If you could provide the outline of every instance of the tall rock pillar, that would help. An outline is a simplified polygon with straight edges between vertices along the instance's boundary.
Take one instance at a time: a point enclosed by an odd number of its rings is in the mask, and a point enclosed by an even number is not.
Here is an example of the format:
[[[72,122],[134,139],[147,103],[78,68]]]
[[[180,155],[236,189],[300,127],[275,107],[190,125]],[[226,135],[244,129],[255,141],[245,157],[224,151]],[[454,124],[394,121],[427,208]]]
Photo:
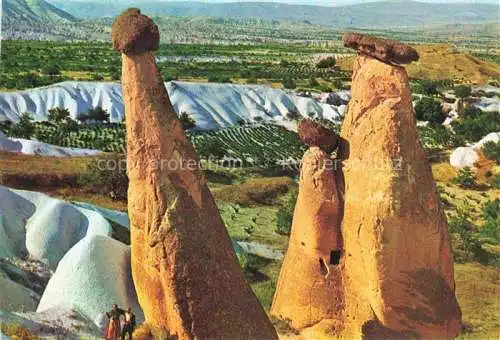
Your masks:
[[[357,49],[359,53],[354,64],[352,84],[352,97],[342,129],[342,138],[347,141],[344,147],[345,204],[342,231],[346,253],[343,274],[345,293],[346,338],[373,338],[412,337],[442,339],[455,337],[459,333],[461,313],[455,295],[452,252],[450,246],[446,218],[442,210],[428,159],[420,144],[413,112],[409,82],[406,70],[398,65],[418,60],[418,54],[411,47],[397,42],[352,33],[344,35],[344,45]]]
[[[133,277],[139,300],[145,314],[146,321],[156,327],[167,330],[181,339],[276,339],[277,335],[264,310],[246,282],[231,245],[230,239],[200,169],[197,154],[187,138],[173,109],[152,52],[158,48],[159,34],[157,26],[137,9],[128,9],[114,22],[112,35],[114,48],[122,52],[123,64],[122,84],[126,114],[128,173],[130,181],[128,200],[129,215],[131,220],[132,266]]]
[[[340,334],[342,326],[343,300],[343,291],[341,271],[341,260],[343,249],[340,227],[342,216],[342,187],[341,174],[337,171],[335,163],[330,154],[339,145],[339,138],[334,132],[326,129],[311,120],[304,119],[300,122],[298,131],[300,139],[309,146],[302,160],[298,197],[294,213],[290,239],[287,252],[282,266],[271,310],[273,315],[289,321],[291,326],[299,330],[316,325],[327,320],[334,321],[333,328],[338,327],[331,331]]]

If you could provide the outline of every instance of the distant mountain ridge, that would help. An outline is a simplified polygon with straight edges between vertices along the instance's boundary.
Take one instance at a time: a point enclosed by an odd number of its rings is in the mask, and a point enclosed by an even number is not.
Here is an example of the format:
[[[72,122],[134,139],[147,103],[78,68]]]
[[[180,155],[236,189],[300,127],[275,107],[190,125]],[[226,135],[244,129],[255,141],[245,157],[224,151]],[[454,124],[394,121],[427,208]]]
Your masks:
[[[42,23],[50,23],[54,24],[59,23],[74,23],[80,21],[76,17],[60,9],[44,0],[2,0],[2,21],[7,21],[4,23],[8,24],[15,21],[16,25],[24,22],[28,24],[35,22]]]
[[[493,4],[475,3],[428,3],[413,1],[391,1],[373,2],[347,6],[333,7],[327,7],[307,5],[293,5],[281,3],[253,2],[213,3],[191,2],[146,1],[138,3],[132,0],[125,0],[118,3],[89,0],[74,2],[69,2],[65,0],[49,0],[52,4],[74,15],[87,19],[118,15],[122,11],[131,6],[138,6],[145,13],[151,16],[199,16],[225,18],[259,18],[268,20],[307,21],[317,25],[324,25],[336,27],[394,27],[475,22],[494,20],[499,18],[499,7]]]

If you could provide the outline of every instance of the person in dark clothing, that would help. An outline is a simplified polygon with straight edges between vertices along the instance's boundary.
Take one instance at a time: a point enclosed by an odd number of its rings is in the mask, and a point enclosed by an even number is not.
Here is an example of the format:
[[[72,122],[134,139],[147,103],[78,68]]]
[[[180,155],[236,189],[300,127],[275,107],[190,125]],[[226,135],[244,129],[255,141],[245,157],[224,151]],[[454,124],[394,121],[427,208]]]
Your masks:
[[[129,335],[129,339],[132,340],[132,335],[136,325],[135,315],[132,312],[130,306],[124,314],[124,320],[123,329],[121,333],[121,340],[125,340],[127,334]]]

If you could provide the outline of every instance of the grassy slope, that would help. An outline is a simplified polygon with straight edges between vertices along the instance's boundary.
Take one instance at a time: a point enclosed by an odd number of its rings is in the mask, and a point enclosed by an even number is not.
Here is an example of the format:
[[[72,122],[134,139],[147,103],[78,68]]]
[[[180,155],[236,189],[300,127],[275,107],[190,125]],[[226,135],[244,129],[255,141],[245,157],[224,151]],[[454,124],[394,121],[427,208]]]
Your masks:
[[[453,79],[460,83],[472,83],[483,84],[487,83],[489,78],[494,79],[500,79],[500,67],[496,64],[479,60],[466,53],[457,51],[450,46],[446,45],[435,44],[433,45],[419,45],[415,46],[420,56],[420,60],[407,66],[408,73],[411,78],[421,79],[440,80]],[[338,60],[339,67],[344,70],[351,70],[353,64],[354,56]]]

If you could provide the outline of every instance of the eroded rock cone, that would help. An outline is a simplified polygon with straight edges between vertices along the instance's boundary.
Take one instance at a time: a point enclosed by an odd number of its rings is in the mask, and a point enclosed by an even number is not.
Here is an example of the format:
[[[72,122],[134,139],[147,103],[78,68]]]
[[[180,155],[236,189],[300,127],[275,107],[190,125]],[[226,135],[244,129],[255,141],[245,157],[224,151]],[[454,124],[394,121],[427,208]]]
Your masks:
[[[340,228],[342,216],[342,187],[341,176],[329,154],[313,143],[313,135],[308,132],[324,130],[314,128],[316,123],[311,121],[299,127],[299,135],[303,142],[310,143],[310,147],[303,157],[300,178],[298,197],[294,213],[290,239],[287,252],[282,266],[271,310],[271,314],[290,322],[292,327],[299,329],[313,326],[325,320],[335,320],[334,324],[339,326],[334,332],[340,333],[343,315],[343,292],[342,277],[340,272],[343,249]],[[338,141],[338,137],[332,132],[319,135],[330,136],[328,144],[316,134],[318,145],[329,150]]]
[[[198,164],[198,158],[194,149],[186,137],[173,109],[151,51],[158,46],[158,30],[150,18],[144,16],[136,9],[131,9],[122,14],[113,25],[113,44],[123,55],[123,91],[126,113],[129,187],[128,204],[131,221],[132,267],[134,281],[140,303],[144,311],[147,322],[182,339],[274,339],[278,336],[259,302],[247,284],[231,246],[231,242]]]
[[[459,333],[461,313],[455,295],[452,253],[450,247],[447,222],[440,204],[430,165],[419,141],[416,128],[407,73],[404,68],[384,63],[361,53],[354,62],[352,86],[352,98],[342,129],[342,137],[349,142],[344,149],[345,202],[342,229],[345,250],[344,277],[346,312],[346,337],[380,338],[403,337],[413,337],[442,339],[455,337]]]

